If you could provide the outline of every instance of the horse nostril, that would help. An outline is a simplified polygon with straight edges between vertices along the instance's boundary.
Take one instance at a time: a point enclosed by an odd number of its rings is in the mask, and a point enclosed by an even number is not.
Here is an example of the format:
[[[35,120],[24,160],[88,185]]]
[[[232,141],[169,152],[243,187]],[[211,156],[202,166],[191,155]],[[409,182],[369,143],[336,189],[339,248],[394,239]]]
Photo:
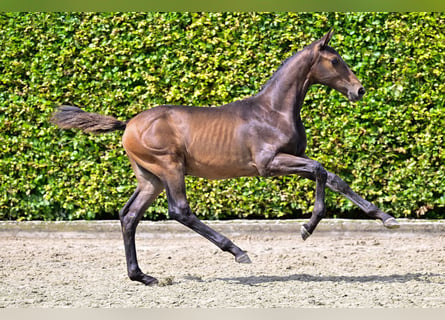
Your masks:
[[[365,94],[366,90],[362,87],[360,87],[358,91],[358,93],[361,97],[362,96]]]

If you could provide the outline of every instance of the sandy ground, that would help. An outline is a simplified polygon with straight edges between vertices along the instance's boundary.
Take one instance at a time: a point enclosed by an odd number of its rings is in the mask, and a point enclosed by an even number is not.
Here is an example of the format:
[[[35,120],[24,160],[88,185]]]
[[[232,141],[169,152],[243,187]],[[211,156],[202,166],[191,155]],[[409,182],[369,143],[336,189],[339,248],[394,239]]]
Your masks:
[[[361,221],[353,223],[346,221],[323,221],[318,230],[304,243],[299,236],[300,221],[280,222],[240,221],[207,223],[226,235],[249,254],[253,264],[238,264],[230,254],[219,251],[213,244],[173,222],[159,223],[143,222],[138,232],[137,245],[141,269],[160,280],[160,286],[151,288],[127,279],[123,246],[118,221],[66,223],[0,222],[0,307],[203,307],[207,308],[222,307],[445,307],[445,222],[423,223],[402,222],[402,227],[397,231],[386,230],[374,221]]]

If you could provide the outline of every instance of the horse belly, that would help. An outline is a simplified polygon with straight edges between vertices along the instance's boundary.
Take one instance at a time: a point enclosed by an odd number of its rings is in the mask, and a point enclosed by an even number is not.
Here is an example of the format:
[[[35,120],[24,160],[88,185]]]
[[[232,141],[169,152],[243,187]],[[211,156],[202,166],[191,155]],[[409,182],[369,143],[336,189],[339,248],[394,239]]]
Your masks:
[[[186,159],[186,174],[211,179],[223,179],[244,176],[252,176],[258,174],[257,170],[252,164],[250,153],[241,146],[237,145],[219,145],[215,143],[206,142],[208,143],[200,143],[199,146],[188,148]]]
[[[192,156],[187,157],[186,164],[186,174],[199,177],[211,179],[224,179],[245,176],[251,176],[259,174],[256,169],[252,164],[250,160],[227,153],[226,154],[216,153],[209,153],[205,154],[195,154]]]

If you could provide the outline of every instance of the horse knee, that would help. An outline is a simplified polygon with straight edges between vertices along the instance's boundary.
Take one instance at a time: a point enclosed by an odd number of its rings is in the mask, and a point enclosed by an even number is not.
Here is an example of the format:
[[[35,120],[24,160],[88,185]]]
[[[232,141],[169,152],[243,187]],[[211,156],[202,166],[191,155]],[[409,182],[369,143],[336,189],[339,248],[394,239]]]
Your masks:
[[[320,163],[316,161],[314,161],[314,170],[313,168],[314,174],[315,176],[318,181],[326,182],[327,181],[328,173]]]

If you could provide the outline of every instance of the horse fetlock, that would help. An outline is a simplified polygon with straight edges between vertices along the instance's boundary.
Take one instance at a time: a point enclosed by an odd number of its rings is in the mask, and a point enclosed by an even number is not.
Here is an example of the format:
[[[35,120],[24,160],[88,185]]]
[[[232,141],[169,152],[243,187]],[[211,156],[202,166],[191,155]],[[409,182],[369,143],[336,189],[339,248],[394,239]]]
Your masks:
[[[232,241],[226,238],[225,239],[223,238],[224,239],[220,241],[220,246],[221,250],[226,251],[232,252],[236,252],[236,249],[240,250],[234,245],[234,243]]]
[[[326,208],[324,203],[318,204],[320,203],[315,203],[313,211],[313,216],[316,216],[318,220],[319,220],[323,219],[326,215]]]

